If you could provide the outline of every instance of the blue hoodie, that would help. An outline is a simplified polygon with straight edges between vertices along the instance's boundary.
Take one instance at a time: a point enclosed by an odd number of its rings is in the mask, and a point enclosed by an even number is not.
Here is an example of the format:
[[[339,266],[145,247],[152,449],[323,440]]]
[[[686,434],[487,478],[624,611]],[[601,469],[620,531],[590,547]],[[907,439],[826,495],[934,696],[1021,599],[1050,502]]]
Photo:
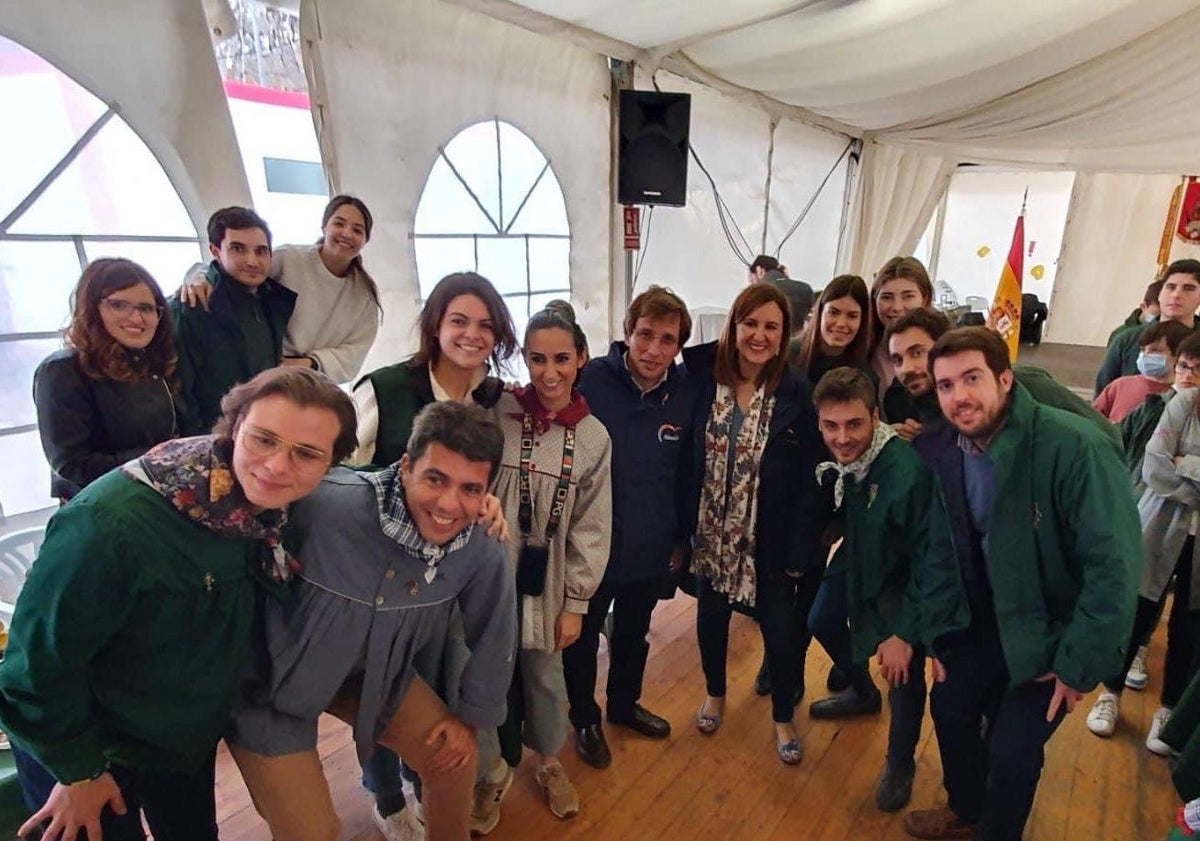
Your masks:
[[[615,584],[666,578],[671,551],[687,543],[687,517],[681,516],[688,463],[690,458],[694,408],[691,386],[682,368],[673,362],[664,382],[643,396],[623,361],[627,347],[620,341],[613,343],[607,356],[590,360],[581,373],[579,387],[594,415],[603,423],[612,441],[612,495],[613,525],[610,557],[604,581]]]

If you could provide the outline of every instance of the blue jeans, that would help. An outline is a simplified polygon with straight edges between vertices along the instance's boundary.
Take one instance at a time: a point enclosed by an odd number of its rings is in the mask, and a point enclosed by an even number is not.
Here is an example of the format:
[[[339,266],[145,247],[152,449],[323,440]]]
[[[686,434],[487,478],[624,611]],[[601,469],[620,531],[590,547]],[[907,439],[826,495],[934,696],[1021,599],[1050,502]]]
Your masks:
[[[934,686],[931,695],[931,710],[939,746],[950,809],[963,821],[977,824],[975,839],[979,841],[1021,841],[1044,762],[1044,747],[1066,714],[1065,704],[1050,723],[1045,718],[1055,682],[1029,682],[1009,688],[1009,675],[998,639],[993,633],[973,631],[960,639],[953,650],[941,654],[948,678]],[[980,730],[985,717],[988,724],[986,734]]]
[[[865,665],[853,662],[852,641],[848,621],[847,573],[843,571],[828,574],[823,578],[807,618],[808,628],[829,655],[835,666],[848,676],[852,686],[859,691],[870,691],[871,677]]]
[[[127,808],[126,815],[118,815],[106,806],[101,817],[101,828],[105,841],[145,841],[141,818],[142,812],[156,841],[218,841],[214,791],[215,751],[204,767],[192,774],[169,774],[113,766],[110,771],[120,789]],[[32,813],[44,806],[57,780],[31,756],[14,746],[13,754],[25,803]],[[87,833],[81,832],[78,840],[85,841]]]

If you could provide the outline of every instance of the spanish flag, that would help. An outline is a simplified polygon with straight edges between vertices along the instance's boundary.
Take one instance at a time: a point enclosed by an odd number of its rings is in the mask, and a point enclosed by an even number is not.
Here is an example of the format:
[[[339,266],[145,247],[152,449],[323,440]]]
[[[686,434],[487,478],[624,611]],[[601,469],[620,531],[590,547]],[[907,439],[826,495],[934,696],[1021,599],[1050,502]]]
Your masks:
[[[1021,318],[1024,239],[1024,219],[1025,207],[1023,202],[1021,211],[1016,222],[1011,247],[1000,277],[986,325],[998,332],[1008,345],[1010,356],[1010,361],[1015,362],[1017,358]]]

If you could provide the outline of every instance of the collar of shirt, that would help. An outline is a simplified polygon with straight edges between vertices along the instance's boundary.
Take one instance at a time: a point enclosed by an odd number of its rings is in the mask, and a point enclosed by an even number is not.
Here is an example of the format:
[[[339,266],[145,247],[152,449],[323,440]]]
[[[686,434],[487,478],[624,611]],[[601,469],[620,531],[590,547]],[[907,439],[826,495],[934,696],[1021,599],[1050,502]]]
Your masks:
[[[475,405],[473,393],[486,377],[487,371],[485,366],[481,366],[472,375],[465,397],[462,402],[467,405]],[[430,380],[435,402],[450,402],[454,400],[437,380],[431,364],[430,369]]]
[[[474,523],[468,526],[460,532],[448,543],[442,546],[427,541],[420,534],[405,505],[403,489],[397,468],[393,466],[383,471],[361,474],[374,488],[379,511],[381,528],[384,534],[396,542],[411,556],[426,563],[432,572],[445,556],[465,546],[473,533]]]
[[[667,367],[660,379],[649,388],[643,389],[634,376],[628,364],[628,351],[622,355],[622,363],[625,370],[629,375],[630,379],[643,397],[652,392],[662,385],[668,378],[670,371],[670,363]]]

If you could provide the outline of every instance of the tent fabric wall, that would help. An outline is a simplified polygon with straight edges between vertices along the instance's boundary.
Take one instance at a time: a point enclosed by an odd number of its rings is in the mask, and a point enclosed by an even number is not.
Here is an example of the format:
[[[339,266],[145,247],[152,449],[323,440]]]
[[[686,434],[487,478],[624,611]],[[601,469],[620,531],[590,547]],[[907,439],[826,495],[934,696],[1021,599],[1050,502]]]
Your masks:
[[[1158,252],[1172,191],[1181,182],[1178,176],[1125,174],[1079,174],[1076,179],[1044,339],[1058,343],[1103,346],[1110,332],[1128,315],[1156,274]],[[1174,237],[1170,258],[1200,257],[1200,247],[1184,244]]]
[[[731,233],[740,254],[730,246],[719,221],[712,186],[693,158],[689,160],[687,204],[684,208],[656,207],[647,226],[647,210],[642,210],[643,242],[645,247],[634,293],[652,284],[669,285],[692,307],[727,308],[746,281],[746,264],[758,253],[778,255],[792,276],[821,288],[833,276],[845,189],[846,160],[841,158],[849,138],[788,119],[773,126],[769,115],[750,104],[672,74],[660,72],[654,76],[662,90],[689,93],[692,97],[690,141],[731,213]],[[819,194],[795,233],[779,248],[783,236],[819,188]],[[652,88],[650,77],[640,73],[635,80],[639,89]],[[768,170],[771,182],[769,203],[767,193]]]
[[[869,279],[892,256],[912,254],[954,172],[956,161],[952,158],[904,149],[868,140],[863,148],[851,229],[855,234],[849,249],[848,271]]]
[[[6,4],[0,19],[0,32],[50,61],[118,112],[155,155],[180,196],[202,242],[206,240],[207,218],[219,207],[236,204],[250,205],[250,194],[241,159],[212,47],[202,4],[160,0],[107,0],[103,3],[82,4],[68,0],[41,0],[35,3]]]
[[[376,220],[368,262],[383,294],[384,322],[364,369],[396,361],[414,350],[413,326],[419,303],[412,235],[415,212],[426,180],[439,149],[466,126],[497,116],[524,131],[547,156],[564,192],[572,239],[570,262],[572,296],[581,325],[598,348],[609,335],[610,125],[610,76],[603,56],[434,0],[359,0],[351,16],[334,0],[305,0],[300,10],[310,84],[319,98],[318,130],[332,186],[364,197]],[[464,255],[464,267],[471,266],[471,255]]]
[[[962,159],[1021,165],[1048,166],[1095,172],[1194,172],[1200,162],[1194,135],[1197,113],[1194,105],[1196,81],[1200,76],[1200,56],[1194,48],[1200,37],[1200,7],[1101,56],[998,99],[940,119],[891,128],[878,136],[892,143],[915,145],[935,153],[958,155]]]

